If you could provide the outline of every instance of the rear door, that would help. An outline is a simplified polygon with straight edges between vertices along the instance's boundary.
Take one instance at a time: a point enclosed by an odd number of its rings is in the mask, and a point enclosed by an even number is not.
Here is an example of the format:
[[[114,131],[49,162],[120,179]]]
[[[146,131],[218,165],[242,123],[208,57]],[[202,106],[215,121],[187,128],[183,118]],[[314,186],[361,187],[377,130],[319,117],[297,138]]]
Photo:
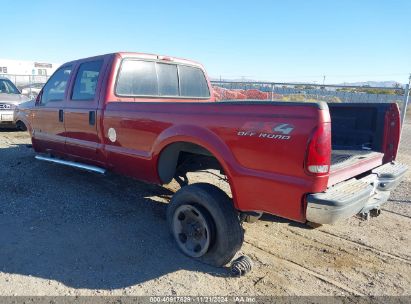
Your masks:
[[[65,135],[63,106],[67,95],[67,90],[71,75],[72,69],[72,65],[68,65],[60,68],[54,73],[44,87],[38,102],[33,110],[34,113],[32,126],[33,138],[33,143],[36,147],[36,150],[40,152],[45,152],[64,153],[65,149]]]
[[[98,121],[100,114],[98,111],[99,100],[101,95],[101,89],[103,84],[104,72],[107,66],[108,57],[99,57],[88,60],[81,61],[76,67],[74,80],[66,102],[64,114],[66,135],[66,149],[67,153],[77,158],[80,158],[92,163],[99,164],[103,163],[103,156],[101,153],[101,143],[98,134]]]

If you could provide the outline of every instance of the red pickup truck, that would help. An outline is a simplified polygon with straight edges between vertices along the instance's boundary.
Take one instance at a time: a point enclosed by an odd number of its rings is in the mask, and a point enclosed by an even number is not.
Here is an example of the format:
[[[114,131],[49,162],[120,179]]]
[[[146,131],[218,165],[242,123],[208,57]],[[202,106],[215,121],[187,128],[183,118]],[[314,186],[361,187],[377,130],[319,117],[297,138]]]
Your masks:
[[[202,66],[192,61],[155,55],[134,53],[116,53],[68,62],[58,69],[43,88],[29,114],[28,125],[37,159],[68,165],[100,173],[109,170],[151,183],[167,184],[174,178],[183,186],[172,198],[167,211],[168,224],[179,248],[187,255],[213,265],[223,265],[230,261],[242,244],[243,238],[242,219],[268,213],[303,223],[330,224],[357,214],[365,216],[379,214],[381,205],[388,200],[390,192],[400,181],[407,169],[405,165],[395,162],[400,134],[399,110],[396,104],[359,104],[258,101],[215,101],[210,83]],[[219,169],[226,177],[231,190],[229,195],[215,186],[204,183],[188,184],[186,173],[206,169]]]

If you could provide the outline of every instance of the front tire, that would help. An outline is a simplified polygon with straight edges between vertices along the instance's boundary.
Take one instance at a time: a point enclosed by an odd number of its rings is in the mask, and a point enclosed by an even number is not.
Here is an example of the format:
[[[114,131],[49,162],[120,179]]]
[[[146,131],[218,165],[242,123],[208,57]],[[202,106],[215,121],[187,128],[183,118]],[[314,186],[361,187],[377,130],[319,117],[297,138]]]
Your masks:
[[[242,246],[244,236],[237,212],[233,206],[232,202],[225,192],[211,184],[200,183],[182,187],[172,198],[167,211],[167,219],[170,230],[180,250],[186,255],[199,260],[207,264],[215,266],[222,266],[230,262],[236,253]]]
[[[22,131],[27,131],[27,128],[25,124],[21,121],[17,121],[16,126],[17,130]]]

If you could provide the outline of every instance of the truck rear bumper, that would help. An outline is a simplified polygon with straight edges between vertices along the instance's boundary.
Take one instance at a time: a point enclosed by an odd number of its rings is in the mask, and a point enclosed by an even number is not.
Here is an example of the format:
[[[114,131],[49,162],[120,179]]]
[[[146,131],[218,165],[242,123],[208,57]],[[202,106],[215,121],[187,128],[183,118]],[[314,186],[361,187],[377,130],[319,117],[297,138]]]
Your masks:
[[[340,220],[348,218],[359,213],[367,213],[372,210],[379,210],[380,206],[388,200],[391,190],[399,184],[407,170],[407,166],[396,162],[391,162],[376,168],[368,175],[359,179],[353,178],[330,187],[324,192],[311,194],[307,195],[307,202],[306,219],[311,222],[321,224],[332,224]]]

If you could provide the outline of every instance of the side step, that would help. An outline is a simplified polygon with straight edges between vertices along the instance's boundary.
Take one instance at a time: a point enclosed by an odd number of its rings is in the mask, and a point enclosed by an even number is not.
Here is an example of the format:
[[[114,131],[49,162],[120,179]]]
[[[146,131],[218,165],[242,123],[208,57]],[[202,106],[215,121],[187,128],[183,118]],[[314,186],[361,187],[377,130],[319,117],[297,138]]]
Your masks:
[[[102,168],[95,166],[80,163],[76,162],[70,161],[54,158],[37,155],[36,154],[35,159],[50,162],[68,166],[77,168],[92,172],[103,174],[107,171],[106,170]]]

